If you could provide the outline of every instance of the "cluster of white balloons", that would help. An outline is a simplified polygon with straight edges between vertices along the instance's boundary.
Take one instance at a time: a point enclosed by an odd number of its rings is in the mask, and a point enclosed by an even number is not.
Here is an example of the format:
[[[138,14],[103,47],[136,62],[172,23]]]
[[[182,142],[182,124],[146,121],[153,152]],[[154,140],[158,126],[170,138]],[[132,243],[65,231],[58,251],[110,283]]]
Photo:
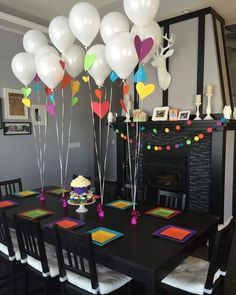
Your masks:
[[[78,3],[72,7],[68,17],[64,16],[57,16],[49,23],[49,36],[52,43],[55,47],[48,45],[48,41],[45,35],[41,32],[37,30],[30,30],[24,36],[23,41],[23,45],[26,52],[19,53],[12,59],[12,70],[16,77],[25,85],[29,85],[37,73],[39,77],[49,88],[53,89],[60,83],[63,78],[65,70],[72,78],[76,77],[82,72],[85,56],[85,50],[74,43],[77,38],[87,51],[87,55],[96,55],[96,60],[92,66],[88,70],[98,86],[102,86],[111,71],[115,72],[120,79],[127,79],[139,61],[134,42],[134,36],[139,35],[141,41],[149,37],[153,38],[154,44],[151,51],[142,62],[147,63],[160,45],[161,39],[161,31],[159,25],[153,20],[157,13],[159,6],[159,0],[123,0],[124,8],[128,18],[120,12],[109,12],[101,21],[100,16],[97,10],[92,4],[85,2]],[[105,44],[98,44],[91,46],[99,31]],[[134,24],[130,32],[130,27],[128,17]],[[65,62],[65,69],[61,65],[60,61]]]

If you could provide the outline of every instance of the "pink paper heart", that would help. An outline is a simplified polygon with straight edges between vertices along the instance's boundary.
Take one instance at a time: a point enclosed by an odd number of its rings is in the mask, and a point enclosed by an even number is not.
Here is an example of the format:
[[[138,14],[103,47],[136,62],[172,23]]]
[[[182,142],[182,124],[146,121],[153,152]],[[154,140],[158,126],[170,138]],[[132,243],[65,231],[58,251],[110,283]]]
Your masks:
[[[101,119],[105,118],[104,117],[108,112],[110,107],[110,103],[107,101],[103,101],[105,102],[92,102],[91,106],[94,113]]]
[[[136,51],[139,58],[139,61],[142,61],[148,54],[151,50],[153,46],[154,42],[153,38],[150,37],[145,39],[142,42],[138,35],[136,35],[134,40],[135,44]]]
[[[125,104],[123,100],[121,98],[120,100],[120,104],[125,113],[127,113],[127,109]]]
[[[56,113],[55,106],[51,104],[46,104],[45,107],[46,111],[51,114],[51,115],[55,117],[56,115]]]

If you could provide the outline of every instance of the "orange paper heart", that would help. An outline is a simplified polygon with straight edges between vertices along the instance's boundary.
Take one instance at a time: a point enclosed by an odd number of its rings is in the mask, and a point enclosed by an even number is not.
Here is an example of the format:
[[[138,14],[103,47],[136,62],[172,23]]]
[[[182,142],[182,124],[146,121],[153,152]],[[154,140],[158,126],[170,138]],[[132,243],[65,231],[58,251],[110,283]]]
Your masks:
[[[124,84],[123,87],[123,95],[125,95],[129,92],[130,88],[131,87],[127,84]]]
[[[103,90],[101,89],[96,89],[95,92],[95,96],[96,94],[97,98],[101,100],[103,96]]]
[[[61,89],[65,89],[70,83],[71,81],[71,77],[67,74],[65,74],[62,81],[61,88]]]

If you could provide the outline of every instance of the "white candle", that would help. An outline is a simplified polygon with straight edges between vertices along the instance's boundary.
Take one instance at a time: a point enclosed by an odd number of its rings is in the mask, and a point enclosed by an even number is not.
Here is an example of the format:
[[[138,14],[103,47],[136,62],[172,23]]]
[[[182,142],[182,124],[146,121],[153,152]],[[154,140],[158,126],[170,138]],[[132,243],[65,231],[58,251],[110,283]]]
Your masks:
[[[195,103],[201,103],[201,95],[196,95]]]
[[[207,85],[207,94],[212,95],[213,93],[213,85]]]

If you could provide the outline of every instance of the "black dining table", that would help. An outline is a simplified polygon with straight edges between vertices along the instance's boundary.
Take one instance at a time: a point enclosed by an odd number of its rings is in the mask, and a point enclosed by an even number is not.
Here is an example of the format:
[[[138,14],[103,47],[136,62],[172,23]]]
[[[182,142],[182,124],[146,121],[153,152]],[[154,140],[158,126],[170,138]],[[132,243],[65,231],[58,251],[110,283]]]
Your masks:
[[[25,210],[37,208],[42,208],[53,211],[53,215],[41,219],[42,228],[45,241],[54,245],[55,238],[55,234],[53,230],[46,227],[44,225],[61,217],[71,217],[85,222],[84,226],[75,229],[78,233],[83,233],[98,227],[104,227],[121,232],[123,236],[101,247],[94,244],[94,249],[96,258],[96,262],[133,278],[134,280],[143,284],[145,288],[145,294],[150,295],[158,295],[159,285],[161,280],[195,250],[213,236],[217,228],[218,218],[209,214],[196,212],[184,212],[168,220],[161,218],[146,215],[145,212],[154,206],[138,205],[137,208],[141,213],[136,226],[130,224],[132,209],[121,210],[105,206],[105,215],[103,219],[99,219],[97,211],[97,204],[99,200],[94,204],[87,206],[89,212],[83,213],[75,213],[77,207],[69,205],[64,209],[62,205],[61,196],[45,193],[46,198],[44,202],[40,202],[39,198],[34,196],[23,198],[11,196],[5,198],[18,202],[19,206],[8,208],[6,211],[10,226],[14,227],[14,215]],[[184,243],[153,236],[152,233],[166,225],[174,225],[197,231],[196,234]]]

